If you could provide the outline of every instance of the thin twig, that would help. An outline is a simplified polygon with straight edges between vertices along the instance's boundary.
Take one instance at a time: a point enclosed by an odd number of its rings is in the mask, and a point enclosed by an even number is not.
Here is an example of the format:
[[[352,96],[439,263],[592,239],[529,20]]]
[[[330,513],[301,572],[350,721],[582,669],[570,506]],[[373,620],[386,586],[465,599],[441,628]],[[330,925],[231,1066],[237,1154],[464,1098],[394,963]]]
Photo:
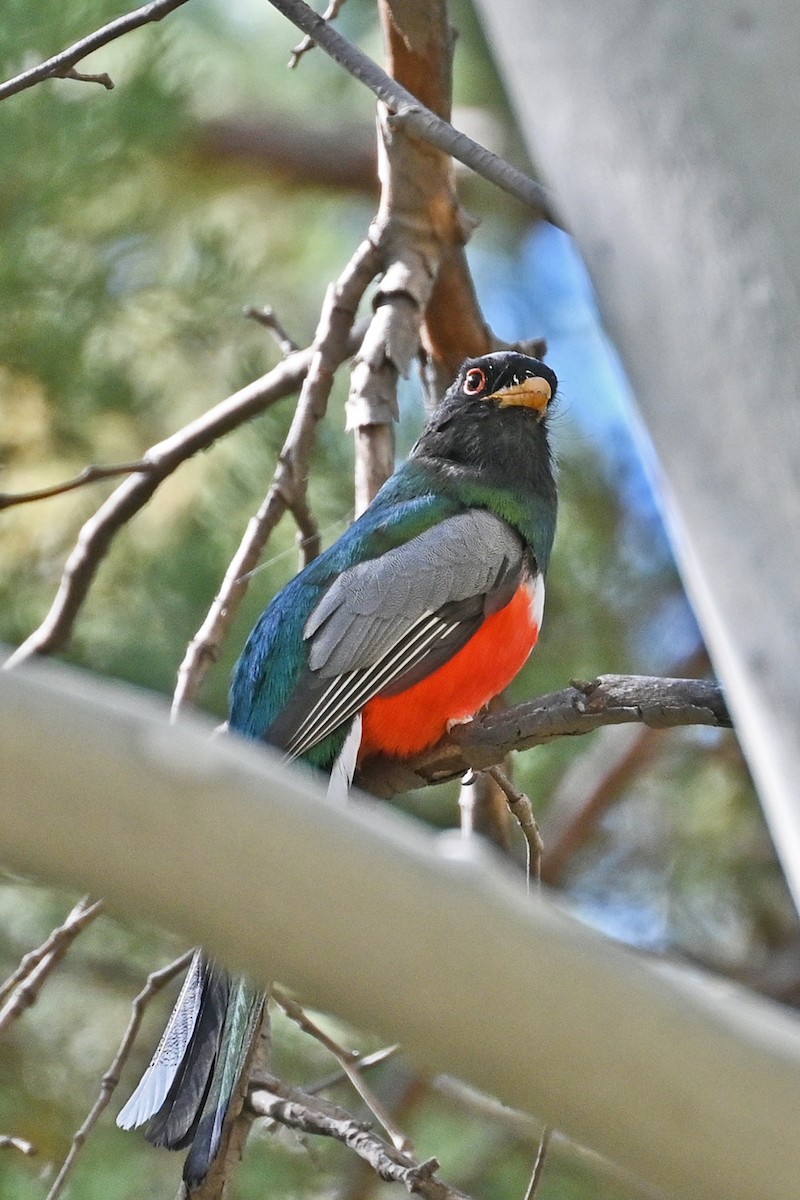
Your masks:
[[[216,440],[257,416],[301,386],[316,353],[313,346],[290,356],[265,375],[216,405],[206,413],[147,451],[143,459],[149,466],[148,472],[130,477],[113,492],[81,529],[77,542],[66,562],[58,592],[44,621],[5,662],[5,668],[13,667],[37,654],[49,654],[62,647],[68,639],[99,567],[117,533],[146,504],[163,481],[190,457],[212,445]],[[356,348],[360,331],[356,329],[346,345],[350,354]]]
[[[437,746],[405,762],[378,756],[362,765],[359,776],[360,785],[376,795],[385,797],[463,775],[470,768],[481,771],[502,761],[506,753],[547,743],[559,737],[586,734],[607,725],[639,723],[655,729],[697,725],[731,728],[731,720],[721,688],[714,681],[643,676],[602,675],[590,682],[575,682],[569,687],[504,710],[479,716],[469,723],[455,726]]]
[[[295,69],[298,65],[302,57],[312,49],[315,44],[312,38],[305,36],[299,44],[293,47],[288,65],[289,69]],[[342,7],[345,0],[330,0],[328,6],[322,15],[322,19],[327,22],[336,18]]]
[[[42,945],[31,951],[22,958],[18,967],[0,986],[0,1003],[4,1002],[7,998],[23,981],[40,962],[61,942],[75,937],[96,915],[94,908],[100,908],[101,901],[92,907],[89,897],[83,897],[72,910],[64,923],[53,931]]]
[[[63,924],[51,933],[42,945],[24,957],[17,969],[0,990],[0,1001],[5,1001],[0,1013],[0,1034],[24,1012],[35,1003],[46,980],[63,958],[77,937],[96,917],[102,909],[102,901],[92,902],[85,896],[74,907]]]
[[[56,1200],[61,1195],[77,1157],[100,1116],[108,1104],[119,1082],[121,1071],[128,1058],[136,1037],[146,1008],[152,998],[183,970],[188,966],[194,953],[192,949],[163,968],[149,974],[145,985],[132,1002],[130,1018],[116,1054],[110,1066],[103,1076],[99,1094],[83,1123],[73,1136],[71,1147],[47,1195],[46,1200]]]
[[[405,129],[448,154],[553,222],[559,224],[551,198],[544,187],[453,127],[422,104],[406,89],[396,82],[372,60],[343,37],[322,17],[301,0],[271,0],[273,6],[348,72],[368,87],[390,109],[392,123]]]
[[[96,83],[107,90],[113,90],[115,86],[114,82],[106,72],[96,73],[84,73],[73,68],[65,72],[58,72],[59,77],[66,79],[70,79],[82,82]]]
[[[290,338],[272,306],[265,305],[260,307],[249,305],[243,308],[243,315],[248,318],[254,320],[270,331],[274,336],[282,354],[287,357],[298,350],[298,344]]]
[[[541,865],[544,846],[530,801],[526,794],[516,787],[503,769],[498,765],[487,767],[485,773],[492,778],[505,795],[510,810],[517,821],[525,838],[528,858],[527,867],[528,880],[532,875],[538,885],[541,880]]]
[[[33,1156],[37,1154],[37,1149],[33,1144],[23,1139],[14,1136],[0,1135],[0,1149],[15,1149],[28,1156]]]
[[[542,1178],[548,1149],[552,1135],[552,1131],[549,1127],[545,1127],[542,1133],[533,1167],[531,1178],[523,1200],[534,1200],[535,1195]]]
[[[420,1162],[394,1147],[378,1136],[371,1127],[357,1121],[346,1110],[323,1099],[284,1085],[278,1079],[270,1078],[252,1089],[249,1095],[249,1103],[258,1114],[301,1132],[331,1137],[341,1142],[370,1165],[379,1177],[388,1182],[400,1182],[410,1192],[421,1196],[426,1200],[467,1200],[464,1194],[437,1179],[435,1175],[439,1165],[436,1159]]]
[[[307,502],[307,479],[317,426],[325,413],[335,371],[360,341],[365,327],[354,326],[355,316],[364,292],[380,267],[379,253],[369,240],[363,241],[337,282],[328,291],[308,363],[308,369],[291,425],[282,449],[271,486],[257,514],[251,519],[204,621],[190,643],[180,667],[172,705],[173,720],[186,702],[192,702],[210,665],[216,660],[222,643],[272,531],[288,509],[294,517],[301,535],[304,561],[311,561],[319,549],[319,534]]]
[[[551,796],[542,824],[546,846],[542,862],[542,880],[552,885],[558,884],[570,859],[593,835],[603,814],[643,772],[649,770],[668,744],[661,731],[650,726],[638,727],[632,725],[626,729],[611,727],[600,732],[583,754],[575,757]],[[701,646],[674,663],[668,674],[673,677],[703,678],[709,671],[711,665],[705,647]]]
[[[400,1049],[400,1044],[396,1043],[365,1055],[354,1055],[360,1072],[372,1069],[384,1063],[397,1054]],[[304,1090],[310,1095],[315,1095],[328,1090],[349,1079],[347,1072],[343,1069],[305,1086]]]
[[[118,18],[68,47],[53,57],[3,83],[0,87],[0,100],[20,92],[50,77],[64,77],[79,62],[93,52],[131,31],[149,23],[160,21],[171,12],[184,4],[188,0],[152,0],[152,2]],[[102,83],[102,77],[92,76],[90,81]],[[72,78],[82,78],[76,73]]]
[[[88,465],[74,478],[45,488],[17,494],[0,493],[0,510],[15,506],[51,498],[101,480],[139,473],[149,473],[152,469],[152,464],[143,459],[137,461],[106,466]]]
[[[308,1015],[302,1007],[281,989],[273,986],[272,997],[284,1010],[288,1017],[292,1020],[304,1031],[326,1048],[336,1059],[363,1101],[386,1131],[396,1149],[408,1153],[412,1148],[410,1141],[404,1133],[396,1127],[390,1115],[361,1075],[361,1060],[358,1054],[344,1047],[319,1027]]]

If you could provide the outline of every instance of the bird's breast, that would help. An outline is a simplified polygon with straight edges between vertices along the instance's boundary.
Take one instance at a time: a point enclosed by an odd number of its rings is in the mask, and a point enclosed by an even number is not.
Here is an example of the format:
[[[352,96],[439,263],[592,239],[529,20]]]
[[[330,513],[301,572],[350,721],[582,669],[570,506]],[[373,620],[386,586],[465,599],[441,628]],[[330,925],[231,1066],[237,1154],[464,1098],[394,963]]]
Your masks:
[[[469,641],[446,663],[430,675],[405,691],[390,697],[376,697],[364,707],[362,737],[359,758],[363,759],[378,753],[399,757],[411,756],[434,744],[444,736],[448,722],[470,718],[506,687],[522,668],[536,643],[542,620],[544,601],[544,585],[541,575],[525,579],[506,606],[488,617]]]

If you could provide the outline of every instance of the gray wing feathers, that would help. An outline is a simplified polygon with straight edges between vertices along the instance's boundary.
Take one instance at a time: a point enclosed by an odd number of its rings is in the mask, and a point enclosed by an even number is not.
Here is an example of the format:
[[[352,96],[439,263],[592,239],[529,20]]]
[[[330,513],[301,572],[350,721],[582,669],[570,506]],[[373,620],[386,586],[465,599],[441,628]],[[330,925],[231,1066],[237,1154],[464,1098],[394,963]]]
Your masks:
[[[309,667],[324,679],[366,667],[378,662],[427,613],[433,613],[447,604],[490,592],[497,580],[520,567],[524,551],[520,536],[502,520],[485,511],[476,509],[448,518],[439,525],[378,558],[357,565],[342,573],[321,599],[306,624],[303,636],[311,640]]]

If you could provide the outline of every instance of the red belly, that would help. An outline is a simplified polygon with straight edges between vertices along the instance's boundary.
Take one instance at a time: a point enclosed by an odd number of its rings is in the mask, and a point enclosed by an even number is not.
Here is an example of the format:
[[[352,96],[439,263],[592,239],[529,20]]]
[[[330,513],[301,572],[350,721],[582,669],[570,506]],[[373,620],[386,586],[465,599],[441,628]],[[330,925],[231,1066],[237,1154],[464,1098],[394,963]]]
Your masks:
[[[505,607],[488,618],[466,645],[434,673],[402,693],[386,698],[376,697],[364,707],[360,759],[379,753],[400,757],[410,756],[436,743],[445,734],[448,721],[470,718],[510,683],[525,663],[537,640],[539,629],[534,619],[529,585],[522,585]]]

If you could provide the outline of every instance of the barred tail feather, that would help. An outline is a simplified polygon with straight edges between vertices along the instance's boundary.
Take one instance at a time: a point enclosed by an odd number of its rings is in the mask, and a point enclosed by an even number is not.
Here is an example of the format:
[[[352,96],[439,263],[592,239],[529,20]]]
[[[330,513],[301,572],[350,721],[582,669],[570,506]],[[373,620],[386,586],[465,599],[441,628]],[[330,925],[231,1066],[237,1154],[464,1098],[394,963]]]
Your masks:
[[[192,1037],[162,1104],[149,1121],[145,1135],[150,1144],[171,1149],[182,1149],[191,1143],[201,1118],[212,1081],[222,1041],[228,1002],[232,987],[230,975],[212,964],[207,964],[201,1006]]]
[[[192,1039],[201,1011],[209,964],[202,950],[197,950],[186,975],[181,991],[150,1063],[133,1093],[118,1115],[116,1121],[119,1127],[128,1130],[142,1125],[158,1112],[166,1098]]]

